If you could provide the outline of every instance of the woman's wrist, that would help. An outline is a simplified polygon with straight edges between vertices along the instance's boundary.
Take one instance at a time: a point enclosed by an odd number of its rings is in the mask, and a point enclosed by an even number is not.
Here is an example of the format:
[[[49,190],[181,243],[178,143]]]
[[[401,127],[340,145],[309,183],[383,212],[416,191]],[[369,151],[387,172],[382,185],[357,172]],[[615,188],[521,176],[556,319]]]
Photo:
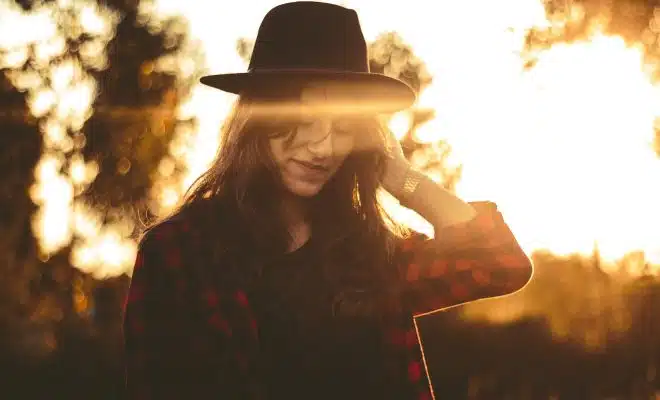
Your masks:
[[[425,176],[422,172],[415,170],[411,165],[406,171],[404,181],[398,196],[397,197],[401,204],[405,206],[409,204],[410,199],[414,196],[418,188],[420,183]]]
[[[402,160],[394,158],[389,158],[385,167],[384,174],[382,181],[382,184],[385,190],[400,201],[404,191],[404,187],[406,183],[406,179],[411,170],[411,165],[406,159]]]

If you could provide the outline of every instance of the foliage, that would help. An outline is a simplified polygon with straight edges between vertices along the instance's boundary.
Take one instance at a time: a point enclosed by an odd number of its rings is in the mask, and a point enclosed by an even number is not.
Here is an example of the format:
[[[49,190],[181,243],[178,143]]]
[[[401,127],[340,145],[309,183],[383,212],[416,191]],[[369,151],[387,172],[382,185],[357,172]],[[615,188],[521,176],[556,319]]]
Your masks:
[[[67,341],[73,337],[86,340],[102,349],[119,350],[122,306],[128,281],[125,276],[100,282],[72,267],[70,259],[73,242],[46,257],[40,253],[32,227],[36,206],[29,194],[34,183],[35,169],[41,155],[47,149],[64,161],[59,173],[66,175],[75,153],[100,167],[91,184],[76,187],[76,198],[105,213],[106,222],[121,209],[125,215],[135,207],[144,208],[160,162],[169,151],[169,145],[178,129],[194,124],[194,120],[180,120],[174,111],[188,96],[199,71],[189,65],[201,65],[198,45],[188,40],[186,22],[179,17],[160,19],[148,13],[148,2],[114,0],[90,6],[103,8],[110,25],[115,24],[103,53],[92,52],[100,34],[88,31],[81,24],[77,7],[86,6],[83,2],[70,3],[69,9],[48,1],[28,1],[16,2],[28,13],[49,6],[58,37],[64,40],[63,52],[51,56],[45,65],[39,57],[41,43],[26,43],[27,55],[19,65],[4,66],[0,74],[0,144],[4,150],[0,155],[0,166],[4,168],[0,181],[0,207],[11,212],[0,213],[0,324],[3,358],[28,362],[57,357],[58,352],[66,351]],[[70,85],[84,86],[86,75],[98,83],[90,114],[79,122],[69,114],[63,115],[56,105],[35,116],[29,103],[40,88],[16,85],[19,76],[41,76],[40,81],[46,89],[55,84],[47,71],[72,65],[76,68]],[[72,139],[72,145],[52,148],[44,131],[49,121],[56,121],[64,127],[64,136]],[[0,48],[0,61],[24,49]]]

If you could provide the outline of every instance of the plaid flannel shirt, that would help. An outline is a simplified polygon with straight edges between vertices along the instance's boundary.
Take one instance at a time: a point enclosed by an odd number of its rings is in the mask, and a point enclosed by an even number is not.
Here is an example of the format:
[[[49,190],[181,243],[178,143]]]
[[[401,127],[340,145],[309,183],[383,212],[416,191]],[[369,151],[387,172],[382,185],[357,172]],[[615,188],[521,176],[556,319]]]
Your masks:
[[[259,357],[257,328],[258,324],[245,290],[239,287],[221,289],[190,278],[186,266],[193,262],[202,262],[194,244],[202,238],[195,236],[192,228],[185,219],[173,219],[153,229],[141,240],[125,308],[124,327],[127,391],[130,399],[155,399],[196,397],[230,399],[254,399],[267,398],[259,390],[258,376],[255,366]],[[432,395],[412,317],[475,300],[509,294],[522,288],[531,278],[532,266],[493,202],[473,202],[477,216],[468,222],[445,227],[437,231],[433,240],[420,233],[400,241],[396,268],[403,288],[399,299],[393,299],[402,317],[383,327],[384,337],[395,356],[391,379],[401,380],[411,399],[431,399]]]

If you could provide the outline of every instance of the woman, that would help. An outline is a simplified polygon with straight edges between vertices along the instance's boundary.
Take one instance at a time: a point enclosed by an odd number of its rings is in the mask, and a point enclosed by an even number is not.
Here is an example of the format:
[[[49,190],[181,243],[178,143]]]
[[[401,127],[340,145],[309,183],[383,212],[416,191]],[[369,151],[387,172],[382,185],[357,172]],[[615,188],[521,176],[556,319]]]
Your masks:
[[[532,275],[532,267],[492,202],[465,203],[411,167],[399,146],[377,115],[409,107],[416,97],[409,87],[397,80],[369,72],[366,47],[355,11],[334,5],[314,2],[294,2],[271,9],[260,26],[248,73],[205,76],[202,83],[239,95],[234,111],[225,123],[221,148],[213,166],[192,186],[178,212],[151,227],[141,239],[126,307],[124,328],[127,360],[127,387],[130,398],[325,399],[431,399],[431,395],[412,317],[480,298],[509,294],[523,287]],[[377,192],[381,187],[433,224],[435,239],[407,231],[390,220],[377,201]]]

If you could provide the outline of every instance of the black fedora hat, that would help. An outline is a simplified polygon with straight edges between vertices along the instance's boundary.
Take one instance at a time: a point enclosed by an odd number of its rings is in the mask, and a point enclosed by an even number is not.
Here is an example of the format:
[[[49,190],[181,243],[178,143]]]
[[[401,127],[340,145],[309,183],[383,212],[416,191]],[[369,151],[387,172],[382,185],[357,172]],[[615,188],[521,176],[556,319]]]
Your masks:
[[[208,75],[201,78],[201,83],[233,94],[253,94],[294,93],[308,85],[329,85],[344,88],[342,97],[350,102],[365,104],[379,112],[394,112],[411,106],[416,98],[415,92],[404,82],[382,74],[370,73],[367,46],[362,32],[357,14],[354,10],[333,4],[309,1],[301,1],[279,5],[269,11],[260,25],[247,72]]]

